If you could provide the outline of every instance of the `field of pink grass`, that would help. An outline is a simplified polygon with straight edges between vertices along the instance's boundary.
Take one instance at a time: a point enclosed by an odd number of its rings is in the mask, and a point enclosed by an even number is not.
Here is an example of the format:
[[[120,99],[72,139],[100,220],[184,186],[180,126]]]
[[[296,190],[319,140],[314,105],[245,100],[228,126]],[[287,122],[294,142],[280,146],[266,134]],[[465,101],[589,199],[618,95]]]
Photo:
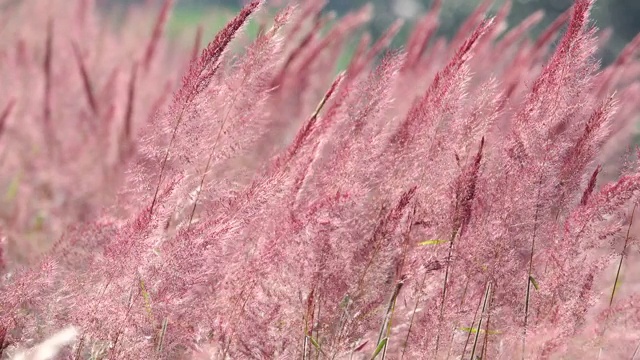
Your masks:
[[[528,34],[544,15],[539,12],[508,28],[509,0],[489,17],[490,1],[483,1],[451,39],[437,36],[441,1],[435,0],[400,49],[387,49],[403,24],[397,21],[377,40],[360,31],[373,14],[369,6],[339,18],[323,11],[324,1],[287,2],[278,8],[260,0],[250,1],[213,39],[205,39],[202,28],[192,29],[188,43],[164,34],[175,1],[133,6],[117,24],[107,20],[92,0],[0,0],[0,359],[640,359],[640,305],[637,206],[640,201],[640,162],[632,141],[640,112],[640,35],[610,65],[602,65],[596,56],[608,38],[588,19],[593,0],[578,0],[534,40]],[[360,40],[347,68],[336,75],[337,60],[355,35]],[[252,18],[260,25],[255,38],[242,32]]]

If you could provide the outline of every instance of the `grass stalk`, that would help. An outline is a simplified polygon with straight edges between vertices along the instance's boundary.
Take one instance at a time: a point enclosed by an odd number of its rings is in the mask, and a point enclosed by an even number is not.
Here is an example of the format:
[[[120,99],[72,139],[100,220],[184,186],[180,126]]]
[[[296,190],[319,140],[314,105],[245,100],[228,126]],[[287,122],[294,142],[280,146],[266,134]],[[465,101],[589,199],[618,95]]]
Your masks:
[[[620,276],[623,263],[624,257],[626,253],[630,237],[630,233],[631,227],[633,223],[634,216],[637,205],[637,202],[633,208],[626,234],[625,241],[620,257],[617,268],[616,275],[609,303],[609,307],[611,307],[614,299],[615,294],[617,289]]]
[[[451,267],[450,264],[453,251],[454,241],[459,232],[460,227],[458,225],[452,233],[449,243],[448,256],[447,254],[445,269],[445,274],[443,282],[443,289],[441,298],[440,307],[439,322],[442,323],[444,316],[444,306],[446,301],[447,289],[448,280]],[[440,332],[441,324],[439,324],[439,329],[436,337],[435,356],[436,358],[439,350]]]
[[[163,349],[164,341],[165,338],[168,325],[168,318],[164,317],[158,336],[157,340],[156,353],[161,354]]]
[[[524,360],[526,351],[526,341],[528,321],[529,316],[530,300],[532,282],[533,260],[535,250],[536,238],[538,227],[538,223],[540,212],[540,199],[542,187],[542,173],[538,182],[538,189],[535,202],[536,208],[534,218],[534,225],[532,233],[532,237],[529,260],[529,264],[526,282],[527,284],[525,298],[525,314],[523,324],[522,349],[522,359]],[[546,163],[546,154],[543,164]]]
[[[186,110],[186,105],[181,110],[175,125],[172,130],[172,135],[161,164],[161,167],[156,188],[154,194],[151,206],[150,207],[150,213],[153,214],[154,209],[157,202],[159,192],[162,182],[163,178],[170,152],[177,135],[177,131],[184,117],[184,114]]]
[[[190,229],[192,222],[197,206],[200,194],[203,188],[206,177],[210,169],[214,154],[227,121],[240,92],[247,78],[246,73],[237,92],[236,90],[231,103],[228,107],[227,111],[223,119],[215,139],[211,150],[208,156],[208,159],[203,173],[200,182],[199,187],[196,189],[196,193],[193,206],[190,214],[187,229]]]
[[[495,295],[495,290],[491,292],[488,304],[486,316],[487,316],[487,319],[485,327],[485,334],[483,346],[481,356],[482,359],[488,359],[487,353],[488,349],[488,343],[490,332],[490,327],[491,313],[489,310],[491,307],[492,302]]]
[[[386,359],[385,358],[387,348],[391,330],[391,324],[397,298],[404,283],[404,279],[400,279],[397,283],[395,287],[385,313],[377,341],[376,342],[376,348],[371,358],[371,360],[375,359],[379,354],[382,351],[382,360]]]
[[[640,342],[639,342],[635,349],[633,354],[632,355],[631,360],[635,360],[637,354],[640,349]]]
[[[405,339],[405,340],[402,346],[403,348],[401,355],[401,360],[404,358],[404,357],[412,328],[412,327],[419,303],[419,297],[414,307],[410,320],[409,325]],[[421,281],[420,285],[418,289],[420,290],[424,288],[424,285],[426,281],[427,275],[429,272],[429,270],[425,268],[425,272]]]
[[[485,294],[484,298],[482,312],[478,324],[477,330],[475,335],[474,342],[471,353],[470,360],[474,360],[475,353],[479,337],[481,331],[483,316],[487,313],[488,309],[488,301],[491,291],[491,282],[488,282],[486,286]],[[484,335],[486,336],[489,334],[487,333]]]
[[[477,317],[479,312],[480,312],[480,308],[483,302],[483,297],[481,296],[479,301],[475,312],[474,311],[474,316],[471,324],[470,329],[473,329],[475,326]],[[471,337],[472,331],[468,331],[467,338],[464,345],[462,353],[462,357],[463,359],[465,353]]]
[[[615,279],[612,288],[612,290],[609,301],[609,309],[612,305],[617,289],[619,286],[620,276],[624,258],[629,241],[630,237],[630,230],[633,223],[634,214],[637,207],[637,203],[635,203],[630,218],[630,219],[625,238],[625,242],[620,257],[617,268],[616,273]],[[607,313],[605,320],[605,326],[600,336],[603,337],[606,330],[606,324],[609,318],[609,313]],[[598,352],[597,360],[601,357],[603,350],[601,345]],[[633,360],[638,349],[637,348],[632,358]]]

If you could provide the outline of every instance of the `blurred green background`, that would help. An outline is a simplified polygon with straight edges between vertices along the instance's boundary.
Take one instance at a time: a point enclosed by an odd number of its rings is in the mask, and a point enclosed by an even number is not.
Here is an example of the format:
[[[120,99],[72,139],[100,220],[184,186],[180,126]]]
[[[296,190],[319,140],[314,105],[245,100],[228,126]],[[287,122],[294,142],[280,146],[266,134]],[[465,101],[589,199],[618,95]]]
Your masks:
[[[596,25],[601,29],[612,27],[614,34],[602,50],[601,55],[605,63],[612,61],[623,46],[640,32],[640,0],[597,0],[592,14]],[[375,16],[368,29],[374,37],[379,36],[396,18],[404,18],[406,22],[403,29],[395,41],[396,46],[402,44],[412,25],[431,5],[432,0],[329,0],[326,11],[335,11],[339,15],[358,8],[367,3],[373,3],[375,10]],[[169,31],[177,32],[181,29],[200,24],[204,25],[208,33],[217,31],[241,7],[244,0],[178,0]],[[513,0],[512,10],[508,20],[509,26],[517,24],[524,18],[535,11],[541,9],[545,11],[545,19],[533,30],[531,35],[535,36],[556,17],[572,5],[573,0]],[[481,0],[443,0],[443,10],[441,14],[441,35],[451,36],[459,26],[478,4]],[[130,3],[161,2],[163,0],[103,0],[104,4],[114,9]],[[504,0],[495,0],[492,9],[495,13]],[[287,0],[269,0],[273,3],[280,4],[287,3]]]

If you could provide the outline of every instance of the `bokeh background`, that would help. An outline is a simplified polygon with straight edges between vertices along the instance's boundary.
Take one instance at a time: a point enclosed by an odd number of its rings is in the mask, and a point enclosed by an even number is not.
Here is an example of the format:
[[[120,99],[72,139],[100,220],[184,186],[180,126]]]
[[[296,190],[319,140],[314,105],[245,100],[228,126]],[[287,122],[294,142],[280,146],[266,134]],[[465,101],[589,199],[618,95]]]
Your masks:
[[[605,63],[612,61],[621,48],[640,32],[640,0],[598,0],[593,10],[593,18],[600,29],[610,29],[613,33],[600,55]],[[430,6],[433,0],[329,0],[326,11],[335,11],[338,16],[369,3],[374,4],[375,16],[367,30],[375,37],[379,35],[398,17],[406,20],[403,30],[393,43],[398,46],[402,43],[412,25]],[[222,27],[228,18],[238,10],[244,1],[240,0],[178,0],[170,28],[170,32],[177,33],[184,29],[200,24],[209,32],[213,32]],[[513,26],[535,11],[542,9],[545,13],[545,19],[532,31],[531,36],[535,36],[556,17],[571,6],[573,0],[513,0],[512,8],[508,21],[509,26]],[[441,35],[451,36],[464,20],[482,0],[443,0],[443,9],[441,13]],[[127,6],[138,3],[153,2],[161,2],[161,0],[102,0],[103,7],[115,16]],[[491,11],[495,12],[504,2],[504,0],[494,0]],[[286,0],[270,0],[275,4],[288,2]]]

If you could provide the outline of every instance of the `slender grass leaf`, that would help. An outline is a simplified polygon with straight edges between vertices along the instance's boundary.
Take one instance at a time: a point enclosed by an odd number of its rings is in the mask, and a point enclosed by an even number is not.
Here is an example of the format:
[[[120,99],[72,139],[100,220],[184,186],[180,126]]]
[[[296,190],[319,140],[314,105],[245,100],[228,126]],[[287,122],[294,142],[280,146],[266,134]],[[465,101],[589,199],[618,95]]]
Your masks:
[[[533,276],[529,276],[529,279],[532,285],[534,286],[535,290],[539,290],[539,285],[537,281]]]
[[[310,341],[315,348],[319,351],[322,351],[320,346],[318,342],[314,338],[310,336],[310,338],[309,336]]]
[[[371,360],[375,359],[384,348],[386,346],[388,339],[387,337],[386,337],[382,339],[375,350],[371,358]]]
[[[327,356],[327,355],[322,349],[320,345],[317,341],[316,339],[315,339],[311,336],[307,336],[307,338],[320,354]]]
[[[447,243],[449,242],[449,240],[431,239],[432,240],[428,240],[418,243],[419,247],[420,246],[437,245]]]
[[[465,332],[475,333],[479,330],[478,329],[474,327],[462,327],[458,329]]]

